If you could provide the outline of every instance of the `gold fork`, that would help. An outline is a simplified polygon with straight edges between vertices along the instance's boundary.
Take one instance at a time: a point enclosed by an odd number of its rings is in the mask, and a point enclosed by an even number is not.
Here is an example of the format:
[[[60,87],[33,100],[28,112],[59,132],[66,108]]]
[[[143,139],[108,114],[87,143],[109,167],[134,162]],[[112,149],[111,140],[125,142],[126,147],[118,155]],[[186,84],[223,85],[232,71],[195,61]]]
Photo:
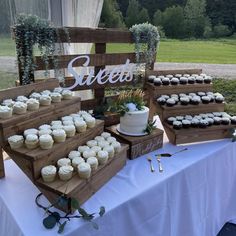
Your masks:
[[[152,160],[149,156],[147,159],[150,164],[150,166],[151,172],[155,172],[155,170],[152,163]]]
[[[159,171],[160,173],[163,172],[163,168],[161,162],[161,156],[159,155],[157,155],[157,160],[159,168]]]

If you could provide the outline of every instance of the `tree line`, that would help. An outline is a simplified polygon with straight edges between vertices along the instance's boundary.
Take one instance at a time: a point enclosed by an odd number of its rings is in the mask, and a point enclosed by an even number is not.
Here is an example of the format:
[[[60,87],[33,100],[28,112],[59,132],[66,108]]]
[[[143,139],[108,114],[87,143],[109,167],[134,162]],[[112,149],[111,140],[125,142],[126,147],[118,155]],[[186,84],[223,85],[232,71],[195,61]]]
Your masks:
[[[146,22],[149,22],[157,26],[162,37],[177,38],[201,38],[222,37],[229,36],[236,32],[236,0],[104,0],[104,3],[100,21],[100,26],[114,28],[129,28],[134,24]]]

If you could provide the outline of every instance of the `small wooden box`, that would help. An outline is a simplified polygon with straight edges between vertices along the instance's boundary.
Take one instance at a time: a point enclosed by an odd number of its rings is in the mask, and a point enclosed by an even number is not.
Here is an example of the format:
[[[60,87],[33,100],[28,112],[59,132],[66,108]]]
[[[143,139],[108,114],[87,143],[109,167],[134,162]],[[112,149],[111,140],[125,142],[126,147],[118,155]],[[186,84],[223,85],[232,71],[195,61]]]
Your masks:
[[[163,130],[157,129],[156,129],[149,135],[138,137],[129,136],[121,134],[117,131],[117,125],[116,125],[109,127],[105,129],[112,134],[114,136],[120,141],[129,144],[129,154],[128,156],[131,160],[136,158],[142,155],[149,153],[162,147],[163,143]]]

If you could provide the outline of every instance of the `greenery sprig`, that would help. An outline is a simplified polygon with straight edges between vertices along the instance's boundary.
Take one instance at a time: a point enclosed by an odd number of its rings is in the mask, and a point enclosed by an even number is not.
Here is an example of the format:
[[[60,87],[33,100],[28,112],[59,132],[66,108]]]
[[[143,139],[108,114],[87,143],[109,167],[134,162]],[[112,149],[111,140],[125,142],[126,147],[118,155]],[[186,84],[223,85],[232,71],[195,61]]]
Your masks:
[[[140,63],[140,58],[142,53],[144,53],[147,66],[148,68],[152,64],[155,59],[156,51],[160,40],[160,36],[157,27],[156,27],[151,24],[147,23],[143,23],[141,24],[137,24],[133,25],[130,29],[131,34],[132,33],[135,43],[135,47],[136,59],[137,63]]]
[[[153,120],[149,120],[146,128],[144,131],[145,132],[149,134],[150,134],[156,129],[155,122],[156,124],[156,120],[152,121]]]
[[[51,229],[55,227],[57,224],[58,228],[58,232],[59,234],[63,233],[65,227],[68,222],[72,219],[82,219],[91,223],[94,229],[98,230],[99,226],[93,221],[92,221],[95,216],[96,213],[91,213],[93,214],[88,213],[85,209],[81,208],[77,199],[73,198],[67,198],[63,195],[59,197],[55,203],[47,207],[44,206],[39,203],[39,199],[42,195],[42,193],[41,193],[36,197],[35,201],[36,205],[40,208],[44,210],[46,215],[47,215],[43,220],[43,224],[46,229]],[[59,212],[50,210],[51,208],[56,206],[57,205],[61,207],[66,207],[69,203],[74,210],[78,211],[79,214],[75,215],[68,214],[68,213],[62,216]],[[100,208],[99,215],[101,218],[105,213],[105,207],[101,206]]]

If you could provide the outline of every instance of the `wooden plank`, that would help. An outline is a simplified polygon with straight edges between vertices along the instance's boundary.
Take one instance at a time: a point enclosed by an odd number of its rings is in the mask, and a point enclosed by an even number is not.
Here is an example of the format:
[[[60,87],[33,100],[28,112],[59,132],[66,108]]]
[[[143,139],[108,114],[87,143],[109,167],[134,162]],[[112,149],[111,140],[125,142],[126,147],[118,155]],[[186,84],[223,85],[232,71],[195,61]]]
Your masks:
[[[101,66],[114,65],[118,65],[125,64],[126,60],[129,59],[131,64],[132,63],[136,63],[135,53],[109,53],[103,54],[101,51],[97,52],[96,50],[96,54],[87,54],[67,55],[63,55],[55,56],[55,59],[59,60],[58,61],[58,68],[67,68],[70,61],[75,58],[79,56],[89,56],[90,59],[89,66]],[[45,70],[45,64],[41,56],[36,56],[35,58],[36,70]],[[73,67],[82,67],[87,60],[86,58],[82,58],[78,60],[77,60],[73,63]],[[49,57],[49,60],[48,69],[54,69],[55,65],[54,65],[52,57]],[[140,59],[140,61],[144,63],[145,59],[144,55],[142,55]],[[100,44],[98,45],[102,45],[104,44]]]
[[[55,202],[55,198],[51,198],[52,194],[56,194],[56,197],[61,196],[63,193],[68,198],[72,197],[75,198],[82,204],[107,182],[121,169],[123,168],[126,162],[127,153],[128,145],[122,145],[121,151],[114,156],[113,158],[109,159],[107,165],[99,166],[97,170],[93,172],[90,178],[86,180],[79,178],[78,174],[74,174],[71,180],[67,181],[62,181],[57,178],[54,182],[50,183],[45,183],[41,178],[35,183],[39,188],[44,190],[45,195],[51,202]],[[67,211],[71,210],[69,205]]]
[[[143,136],[137,137],[129,136],[121,134],[117,131],[117,125],[113,125],[113,126],[105,128],[105,129],[122,142],[129,144],[129,157],[130,159],[134,159],[145,154],[149,153],[162,147],[163,143],[163,130],[158,129],[158,128],[154,130],[151,134]]]
[[[149,75],[153,75],[157,76],[162,75],[167,75],[184,74],[200,74],[202,73],[202,69],[175,69],[169,70],[169,69],[167,70],[146,70],[146,77],[147,79]]]
[[[4,165],[3,155],[2,151],[3,153],[2,147],[0,144],[0,178],[6,177],[5,176],[5,170]]]
[[[46,89],[51,90],[55,89],[54,88],[59,86],[59,84],[58,80],[54,79],[47,79],[49,80],[42,81],[27,85],[3,90],[0,91],[0,101],[10,98],[14,99],[15,98],[18,96],[22,95],[27,96],[34,92],[40,92]]]

